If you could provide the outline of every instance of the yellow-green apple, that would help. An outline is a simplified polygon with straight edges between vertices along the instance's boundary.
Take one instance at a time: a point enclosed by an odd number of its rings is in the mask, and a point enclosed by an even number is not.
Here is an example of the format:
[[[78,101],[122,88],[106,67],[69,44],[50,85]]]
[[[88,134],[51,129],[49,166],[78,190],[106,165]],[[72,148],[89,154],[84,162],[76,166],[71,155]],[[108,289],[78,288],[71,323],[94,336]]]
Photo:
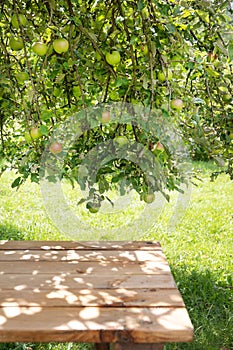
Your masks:
[[[30,134],[32,138],[33,139],[37,139],[41,137],[42,135],[42,134],[39,129],[38,127],[34,127],[30,130]]]
[[[33,52],[40,56],[44,56],[46,53],[48,48],[46,44],[39,42],[37,42],[33,44],[32,48]]]
[[[173,75],[172,71],[169,68],[166,72],[163,71],[159,71],[157,76],[159,81],[161,82],[165,82],[166,80],[170,81],[172,79]]]
[[[128,140],[126,136],[118,136],[114,138],[114,144],[119,147],[123,147],[128,144]]]
[[[60,54],[63,53],[67,52],[69,48],[69,43],[66,39],[62,38],[57,38],[59,39],[54,40],[53,45],[54,50],[58,53]]]
[[[17,51],[22,49],[23,47],[23,42],[22,38],[18,37],[11,37],[9,41],[9,45],[12,50]]]
[[[144,193],[143,196],[143,200],[148,204],[152,204],[150,203],[154,202],[155,198],[155,194],[153,193]]]
[[[113,66],[115,66],[119,64],[121,59],[120,53],[117,51],[114,51],[106,53],[106,59],[107,63]]]

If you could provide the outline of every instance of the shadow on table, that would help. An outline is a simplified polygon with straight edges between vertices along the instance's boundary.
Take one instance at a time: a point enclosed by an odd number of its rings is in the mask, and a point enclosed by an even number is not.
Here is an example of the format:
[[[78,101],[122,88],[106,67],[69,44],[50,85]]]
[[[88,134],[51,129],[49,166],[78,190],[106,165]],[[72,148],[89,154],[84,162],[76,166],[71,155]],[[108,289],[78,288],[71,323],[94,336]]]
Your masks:
[[[165,350],[186,349],[198,349],[219,350],[225,346],[227,350],[233,349],[232,320],[232,282],[229,275],[223,280],[218,276],[222,276],[219,271],[211,271],[207,269],[199,271],[183,264],[175,267],[172,269],[178,287],[183,297],[195,330],[195,337],[193,343],[177,344],[165,344]],[[43,289],[46,283],[55,288],[59,285],[64,287],[62,294],[55,298],[65,298],[68,304],[71,297],[76,296],[67,290],[67,281],[72,278],[74,289],[77,285],[86,293],[82,296],[91,300],[96,297],[91,291],[88,286],[91,281],[84,275],[89,273],[89,266],[85,273],[75,268],[82,275],[78,278],[69,271],[55,271],[52,279],[43,275],[41,280],[39,280],[38,292],[43,293]],[[46,261],[47,257],[51,262],[51,267],[53,262],[50,260],[65,259],[70,258],[71,260],[75,259],[75,251],[59,252],[46,250],[43,254]],[[77,320],[75,311],[67,314],[67,320],[59,319],[55,314],[51,321],[57,329],[65,322],[65,327],[76,327]],[[33,252],[12,252],[15,254],[21,254],[21,259],[31,260],[31,264],[35,263],[39,259],[36,250]],[[93,307],[93,313],[90,317],[83,310],[78,314],[83,320],[83,324],[90,322],[97,322],[98,317],[94,313],[97,310]],[[18,315],[5,314],[1,321],[7,322],[7,318],[12,319],[21,320],[21,312],[20,309]],[[95,264],[93,263],[92,269],[102,268],[105,261],[98,262],[100,251]],[[94,253],[89,251],[82,261],[87,264]],[[19,292],[19,299],[23,303],[23,298],[27,298],[26,290]],[[122,267],[121,260],[117,260],[114,268],[118,270],[118,274]],[[90,345],[79,345],[75,344],[75,348],[80,349],[90,349]],[[38,314],[39,321],[41,310],[33,306],[32,309],[34,314]],[[32,276],[28,278],[27,284],[34,283],[32,264],[31,266],[32,270]],[[40,349],[41,344],[34,344],[30,347],[34,349]],[[30,308],[23,311],[30,320]],[[102,283],[100,278],[96,278],[96,284]],[[51,349],[61,348],[61,345],[55,345]],[[16,349],[17,345],[13,348],[10,344],[8,349]],[[7,293],[5,299],[11,302]],[[44,301],[49,302],[49,294]],[[137,319],[142,316],[137,312]],[[0,350],[4,349],[2,344],[0,344]],[[109,283],[103,279],[103,284]],[[123,258],[120,254],[118,259]],[[63,349],[68,348],[65,344]],[[48,347],[42,346],[43,350]],[[128,287],[125,285],[125,292]],[[39,269],[37,265],[35,271]],[[2,300],[4,308],[5,302]],[[8,239],[5,235],[4,239]],[[132,255],[128,257],[132,259]],[[10,310],[6,308],[6,312]]]

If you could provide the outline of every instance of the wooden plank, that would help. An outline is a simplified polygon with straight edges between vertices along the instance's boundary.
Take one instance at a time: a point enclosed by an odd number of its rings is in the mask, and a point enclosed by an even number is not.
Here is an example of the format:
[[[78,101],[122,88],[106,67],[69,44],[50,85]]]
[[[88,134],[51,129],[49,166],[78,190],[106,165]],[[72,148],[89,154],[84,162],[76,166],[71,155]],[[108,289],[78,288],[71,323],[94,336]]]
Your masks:
[[[36,262],[34,261],[17,261],[17,263],[10,261],[2,261],[0,264],[0,276],[6,274],[30,274],[34,275],[39,273],[48,274],[54,273],[55,275],[59,270],[59,273],[67,273],[76,275],[79,274],[105,274],[107,269],[113,276],[121,274],[144,274],[163,274],[170,273],[170,269],[168,263],[163,261],[162,262],[158,261],[134,262],[105,261],[95,262],[95,263],[88,261],[69,261],[65,262],[41,261]]]
[[[22,307],[16,306],[14,307],[2,307],[0,310],[0,341],[3,342],[38,342],[51,342],[56,341],[65,342],[69,341],[90,342],[98,343],[101,342],[108,343],[122,341],[122,332],[124,336],[124,342],[130,341],[137,343],[186,342],[193,340],[193,327],[185,308],[110,308],[101,308],[97,307],[77,308],[70,307],[60,308]]]
[[[113,345],[113,350],[162,350],[164,349],[164,345],[160,343],[161,344],[145,344],[127,343],[117,343]]]
[[[0,240],[0,250],[10,250],[8,249],[21,250],[25,249],[36,250],[40,249],[43,250],[65,250],[69,249],[78,250],[140,250],[162,250],[161,246],[159,242],[147,241],[77,241],[79,242],[73,241],[12,241]]]
[[[45,307],[63,307],[71,306],[75,307],[80,306],[123,306],[127,307],[131,306],[144,307],[184,307],[184,303],[178,289],[127,289],[123,288],[113,289],[101,289],[97,290],[91,289],[74,289],[68,288],[66,289],[61,289],[48,291],[40,290],[33,291],[33,290],[10,290],[6,290],[0,291],[0,306],[10,306],[14,305],[23,306],[39,305]]]
[[[96,275],[87,275],[83,274],[77,277],[65,273],[49,274],[28,275],[24,274],[16,275],[12,274],[2,275],[0,281],[0,289],[3,290],[12,289],[24,291],[29,289],[48,290],[64,289],[89,288],[95,289],[128,288],[134,289],[139,288],[175,288],[176,286],[173,278],[171,274],[157,275],[124,275],[119,277],[113,276],[106,271],[105,275],[100,276]]]
[[[94,346],[94,348],[92,349],[97,350],[110,350],[110,344],[108,343],[95,343]]]
[[[145,251],[141,250],[127,251],[114,251],[108,250],[104,251],[98,250],[79,250],[51,250],[47,251],[37,250],[0,250],[0,261],[63,261],[102,261],[104,264],[104,261],[121,261],[128,262],[126,261],[139,262],[152,261],[165,262],[167,261],[162,251]]]

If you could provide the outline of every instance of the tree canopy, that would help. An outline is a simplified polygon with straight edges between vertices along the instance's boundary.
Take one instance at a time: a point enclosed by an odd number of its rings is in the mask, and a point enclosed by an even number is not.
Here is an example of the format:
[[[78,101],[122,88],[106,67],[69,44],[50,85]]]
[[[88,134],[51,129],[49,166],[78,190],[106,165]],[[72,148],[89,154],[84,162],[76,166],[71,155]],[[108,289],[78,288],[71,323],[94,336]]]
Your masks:
[[[170,149],[169,136],[156,133],[156,128],[164,122],[178,130],[189,150],[191,157],[199,159],[215,159],[233,179],[233,109],[232,98],[233,80],[232,75],[233,49],[232,10],[230,1],[214,0],[153,0],[110,0],[103,1],[61,0],[30,1],[24,0],[6,0],[1,5],[0,29],[1,33],[0,71],[0,155],[1,171],[12,167],[18,174],[11,187],[17,187],[28,178],[38,183],[43,170],[42,155],[49,141],[48,154],[56,162],[63,153],[65,148],[62,140],[50,139],[57,128],[64,128],[68,138],[70,125],[65,123],[76,114],[75,138],[66,148],[66,152],[62,159],[62,169],[59,176],[68,178],[72,182],[76,181],[84,188],[87,181],[91,188],[96,182],[97,188],[89,195],[97,197],[97,211],[106,191],[112,186],[120,185],[122,192],[128,187],[134,188],[146,202],[154,199],[151,192],[178,189],[183,177]],[[118,157],[109,157],[95,177],[87,174],[83,162],[92,149],[102,143],[106,145],[97,152],[108,154],[114,151]],[[121,122],[113,106],[124,104],[131,116],[145,110],[150,124],[138,118]],[[153,158],[147,157],[148,163],[144,169],[133,158],[127,159],[128,152],[152,154]],[[159,167],[166,176],[161,178],[153,173],[145,177],[145,171]],[[46,175],[53,181],[56,174],[52,172]],[[135,141],[139,146],[134,149],[130,148]],[[93,162],[94,153],[88,159]]]

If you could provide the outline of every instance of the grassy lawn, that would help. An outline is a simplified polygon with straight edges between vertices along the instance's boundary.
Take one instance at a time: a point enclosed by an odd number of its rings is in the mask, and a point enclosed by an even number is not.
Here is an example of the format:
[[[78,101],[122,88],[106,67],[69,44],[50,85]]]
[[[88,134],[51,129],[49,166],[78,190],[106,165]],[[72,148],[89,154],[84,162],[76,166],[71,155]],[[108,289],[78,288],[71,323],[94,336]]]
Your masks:
[[[215,182],[210,182],[210,173],[214,168],[214,164],[195,163],[194,167],[200,169],[200,176],[203,181],[195,181],[199,185],[192,188],[191,199],[182,219],[173,230],[168,230],[167,225],[174,207],[174,200],[166,204],[157,221],[144,235],[136,233],[131,239],[147,239],[160,241],[168,259],[179,289],[182,294],[195,329],[195,338],[192,344],[167,344],[165,350],[175,349],[218,350],[222,349],[233,350],[233,253],[233,182],[225,175],[220,175]],[[44,240],[73,239],[60,233],[47,216],[41,196],[39,186],[28,183],[17,191],[11,189],[10,185],[14,175],[8,171],[0,179],[0,239],[21,239]],[[77,349],[82,350],[91,349],[90,345],[66,344],[39,344],[35,345],[23,344],[1,344],[0,349],[26,349],[30,346],[34,349]],[[111,219],[113,226],[123,225],[131,217],[137,216],[141,209],[141,203],[135,200],[132,205],[121,213],[115,213],[106,217],[106,221],[102,224],[108,227]],[[108,234],[101,236],[95,233],[100,224],[99,217],[88,214],[81,208],[80,214],[83,220],[89,220],[93,228],[91,239],[119,239]],[[69,200],[72,206],[74,193],[70,191]],[[126,231],[120,239],[129,239]]]

